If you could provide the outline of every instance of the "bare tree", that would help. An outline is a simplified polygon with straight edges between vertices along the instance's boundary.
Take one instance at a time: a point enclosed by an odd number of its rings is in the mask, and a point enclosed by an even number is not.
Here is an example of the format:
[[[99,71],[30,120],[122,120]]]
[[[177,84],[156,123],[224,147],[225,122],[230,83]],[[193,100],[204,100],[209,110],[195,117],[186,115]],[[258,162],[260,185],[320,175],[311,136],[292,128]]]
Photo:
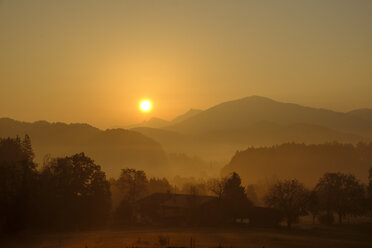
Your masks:
[[[353,175],[340,173],[326,173],[320,179],[316,186],[316,190],[318,195],[320,207],[328,213],[329,215],[335,212],[338,214],[340,224],[342,223],[342,219],[347,215],[356,215],[360,214],[362,210],[361,207],[364,196],[364,187]]]
[[[298,217],[306,215],[306,208],[307,202],[308,192],[304,185],[295,179],[293,180],[288,180],[280,181],[273,185],[269,190],[267,194],[264,199],[265,203],[269,206],[278,209],[286,220],[288,228],[291,228],[292,224],[298,221]]]
[[[117,184],[125,199],[130,202],[133,203],[141,197],[145,195],[147,190],[148,182],[148,180],[144,171],[132,169],[123,169],[119,178],[117,181]]]
[[[217,178],[211,179],[207,182],[209,190],[219,198],[217,199],[221,199],[223,195],[227,178],[221,177],[223,178]]]

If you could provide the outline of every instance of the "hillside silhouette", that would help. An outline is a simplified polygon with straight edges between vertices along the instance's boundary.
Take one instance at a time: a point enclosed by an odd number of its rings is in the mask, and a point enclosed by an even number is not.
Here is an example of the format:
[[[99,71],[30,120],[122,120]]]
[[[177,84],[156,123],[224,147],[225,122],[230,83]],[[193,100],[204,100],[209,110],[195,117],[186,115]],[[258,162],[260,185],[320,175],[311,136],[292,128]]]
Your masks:
[[[251,147],[245,150],[236,152],[230,162],[223,169],[223,173],[227,174],[233,171],[238,173],[249,182],[253,182],[258,179],[271,178],[276,178],[280,179],[287,178],[297,178],[307,184],[313,186],[317,178],[327,172],[334,172],[341,171],[344,173],[349,173],[356,175],[364,181],[367,181],[368,176],[366,172],[372,163],[372,143],[361,143],[355,146],[348,144],[335,143],[330,143],[315,145],[310,145],[294,143],[288,143],[274,146],[257,148]]]
[[[186,120],[204,111],[197,109],[190,109],[190,110],[181,115],[178,116],[174,118],[171,122],[171,124],[175,124]]]
[[[143,126],[130,129],[112,129],[104,131],[86,124],[49,123],[45,121],[40,121],[33,123],[20,122],[5,118],[0,119],[0,137],[12,137],[19,135],[29,134],[35,147],[36,161],[41,164],[45,155],[60,156],[81,152],[85,152],[100,164],[104,165],[109,175],[118,175],[120,167],[129,166],[155,173],[170,169],[175,176],[179,171],[192,176],[194,172],[199,175],[209,170],[206,162],[200,163],[198,168],[193,159],[187,159],[175,160],[185,157],[179,156],[169,157],[169,154],[182,154],[191,158],[196,157],[201,160],[217,162],[219,168],[224,164],[228,163],[237,150],[243,150],[250,146],[270,146],[290,142],[313,144],[319,144],[336,141],[344,143],[356,144],[362,141],[368,143],[371,139],[372,122],[359,116],[369,116],[369,111],[359,110],[347,113],[335,112],[330,110],[311,108],[289,103],[282,103],[264,97],[252,96],[237,100],[222,103],[204,111],[192,109],[170,121],[154,118],[145,123],[159,127],[155,128]],[[170,125],[159,128],[167,123]]]
[[[372,109],[358,109],[354,110],[347,113],[353,116],[358,117],[362,119],[367,121],[372,122]]]
[[[119,174],[121,168],[128,166],[149,171],[149,173],[155,174],[166,171],[167,165],[167,158],[160,144],[153,140],[137,132],[121,129],[111,129],[103,131],[87,124],[78,124],[50,123],[45,121],[41,121],[30,123],[17,121],[7,118],[0,118],[0,137],[10,137],[21,136],[28,134],[32,140],[36,156],[36,162],[42,163],[45,155],[56,156],[65,156],[80,152],[84,152],[88,155],[94,158],[97,163],[102,165],[106,172],[111,176]]]
[[[127,126],[126,128],[130,129],[133,128],[143,127],[154,128],[161,128],[167,126],[171,124],[171,122],[160,118],[154,117],[150,119],[151,120],[144,121],[141,123],[136,124]]]
[[[171,120],[170,121],[155,117],[152,118],[147,121],[144,121],[141,123],[128,126],[127,128],[140,128],[144,127],[153,128],[163,128],[167,126],[173,125],[188,119],[202,112],[202,110],[194,109],[190,109],[190,110],[178,116]]]
[[[264,97],[253,96],[219,104],[204,111],[198,111],[182,121],[162,128],[136,128],[135,130],[158,141],[168,152],[185,152],[192,155],[196,155],[211,159],[226,161],[238,150],[244,149],[249,146],[267,146],[289,142],[316,144],[335,141],[355,144],[361,141],[371,141],[372,122],[350,114],[323,109],[319,109],[301,106],[296,104],[278,102]]]
[[[298,124],[308,124],[322,126],[330,128],[340,132],[350,133],[371,138],[372,136],[372,122],[358,118],[346,113],[332,111],[330,110],[307,107],[291,103],[283,103],[259,96],[251,96],[245,98],[222,103],[206,110],[182,122],[167,127],[167,129],[187,134],[202,134],[207,132],[228,129],[241,129],[258,122],[265,121],[283,125]]]
[[[158,128],[142,127],[136,127],[136,128],[129,129],[136,132],[138,132],[159,142],[163,147],[166,151],[171,152],[182,152],[180,151],[186,152],[189,150],[189,146],[195,143],[193,141],[190,136],[171,131]]]
[[[367,139],[357,135],[339,132],[326,127],[308,124],[303,124],[281,125],[266,121],[262,121],[249,125],[244,128],[213,130],[198,134],[183,134],[168,130],[143,127],[134,128],[130,130],[139,132],[159,142],[163,147],[166,152],[176,153],[180,152],[203,157],[211,160],[228,161],[235,152],[237,150],[245,149],[249,146],[270,146],[274,144],[280,144],[288,142],[294,142],[312,144],[318,144],[327,142],[338,141],[345,143],[350,143],[355,144],[361,141],[369,141]]]

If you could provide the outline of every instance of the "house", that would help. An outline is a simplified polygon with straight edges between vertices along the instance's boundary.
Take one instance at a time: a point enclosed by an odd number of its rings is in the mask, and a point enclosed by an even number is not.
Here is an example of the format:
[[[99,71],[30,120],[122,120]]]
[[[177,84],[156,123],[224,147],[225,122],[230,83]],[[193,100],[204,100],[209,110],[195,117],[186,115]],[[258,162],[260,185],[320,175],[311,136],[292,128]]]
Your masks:
[[[164,193],[155,193],[153,194],[141,199],[136,202],[136,210],[140,217],[141,222],[145,223],[162,224],[175,224],[179,225],[196,224],[200,218],[205,213],[207,204],[217,200],[217,198],[212,196],[194,195]]]
[[[217,197],[201,195],[171,194],[172,193],[155,193],[136,201],[136,211],[139,221],[144,224],[167,225],[220,225],[237,223],[238,222],[245,225],[262,226],[275,226],[279,224],[281,220],[281,214],[276,210],[271,208],[252,206],[247,208],[242,215],[232,222],[227,212],[224,204]]]

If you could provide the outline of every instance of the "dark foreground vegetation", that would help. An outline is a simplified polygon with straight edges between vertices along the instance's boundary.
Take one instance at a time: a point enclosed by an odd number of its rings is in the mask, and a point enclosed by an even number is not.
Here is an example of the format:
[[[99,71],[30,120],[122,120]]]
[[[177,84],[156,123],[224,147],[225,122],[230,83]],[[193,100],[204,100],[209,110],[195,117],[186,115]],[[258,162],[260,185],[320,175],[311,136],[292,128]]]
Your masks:
[[[85,248],[133,248],[164,247],[207,248],[290,248],[304,247],[307,248],[322,247],[331,248],[367,248],[371,247],[372,239],[371,234],[372,230],[372,226],[364,225],[333,225],[335,226],[321,227],[305,230],[297,229],[289,231],[285,229],[277,228],[262,228],[252,227],[246,228],[232,227],[228,229],[224,228],[203,227],[183,228],[153,228],[136,227],[128,229],[121,229],[94,231],[70,232],[47,234],[18,235],[17,238],[7,239],[3,246],[7,248],[37,248],[42,247]]]
[[[220,228],[216,237],[234,240],[233,233],[235,229],[238,236],[258,245],[257,237],[266,237],[269,243],[277,247],[286,244],[286,240],[294,238],[294,242],[304,243],[306,248],[306,239],[312,236],[319,238],[331,246],[339,242],[338,238],[348,240],[359,239],[360,245],[371,242],[371,236],[364,233],[372,228],[367,224],[362,224],[369,221],[372,213],[372,169],[369,170],[369,184],[365,185],[351,174],[335,173],[327,173],[322,176],[314,188],[309,189],[296,179],[278,180],[270,186],[263,198],[264,206],[257,206],[254,188],[242,186],[240,175],[233,173],[226,177],[211,179],[203,183],[185,185],[182,190],[170,184],[166,178],[148,178],[144,171],[132,169],[123,169],[119,178],[108,180],[101,167],[83,153],[61,158],[46,159],[40,168],[35,164],[30,138],[26,135],[23,139],[17,138],[0,139],[0,231],[2,237],[35,232],[41,233],[67,231],[83,231],[101,228],[128,228],[135,229],[156,227],[160,230],[171,226],[182,231],[175,236],[194,236],[197,229],[204,230],[205,238],[211,240],[213,235],[205,230]],[[289,233],[278,227],[283,220],[289,228],[298,223],[300,217],[311,215],[313,221],[324,225],[312,226],[311,232],[296,230]],[[348,224],[333,226],[334,221],[343,224],[344,220],[357,217],[365,218],[353,227]],[[116,234],[100,233],[100,238],[88,236],[89,242],[105,242],[106,237]],[[76,239],[72,233],[65,238],[50,237],[50,241]],[[135,235],[129,231],[122,231],[135,236],[141,239],[141,234]],[[261,229],[257,227],[268,227],[271,229]],[[153,232],[145,231],[145,236]],[[92,247],[104,247],[100,244]],[[359,227],[357,232],[351,230]],[[230,230],[225,233],[220,230]]]

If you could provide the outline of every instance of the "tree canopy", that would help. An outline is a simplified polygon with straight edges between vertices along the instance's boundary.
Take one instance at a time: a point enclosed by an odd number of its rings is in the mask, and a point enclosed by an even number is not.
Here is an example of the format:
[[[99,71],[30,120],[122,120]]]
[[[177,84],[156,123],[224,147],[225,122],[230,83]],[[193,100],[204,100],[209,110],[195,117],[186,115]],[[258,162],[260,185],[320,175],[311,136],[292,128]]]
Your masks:
[[[351,174],[336,173],[325,173],[320,179],[316,186],[316,190],[318,195],[319,203],[320,208],[330,214],[334,212],[338,214],[340,224],[342,223],[342,219],[347,215],[357,215],[361,213],[362,201],[364,197],[364,188],[362,184]]]
[[[288,180],[280,181],[273,185],[265,197],[265,201],[267,205],[277,209],[281,212],[287,223],[288,228],[291,228],[292,224],[297,222],[299,217],[307,214],[307,206],[308,192],[302,183],[294,179],[295,180]]]

